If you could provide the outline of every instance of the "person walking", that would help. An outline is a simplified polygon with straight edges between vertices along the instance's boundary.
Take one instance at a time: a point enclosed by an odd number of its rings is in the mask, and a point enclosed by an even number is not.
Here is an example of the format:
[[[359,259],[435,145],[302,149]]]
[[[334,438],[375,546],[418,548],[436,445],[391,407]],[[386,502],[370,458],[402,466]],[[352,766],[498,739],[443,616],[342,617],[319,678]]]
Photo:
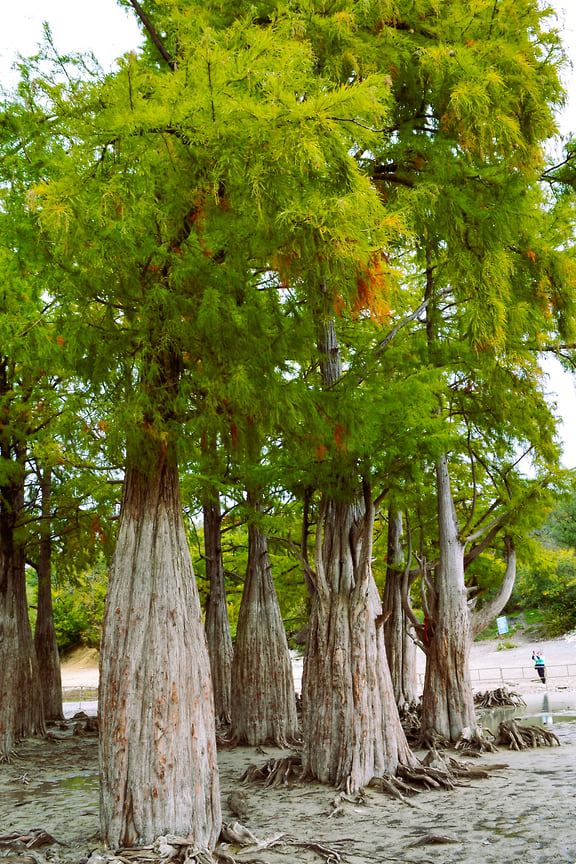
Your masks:
[[[535,665],[535,669],[538,673],[541,680],[543,684],[546,684],[545,669],[545,662],[544,657],[542,653],[533,651],[532,654],[532,659]]]

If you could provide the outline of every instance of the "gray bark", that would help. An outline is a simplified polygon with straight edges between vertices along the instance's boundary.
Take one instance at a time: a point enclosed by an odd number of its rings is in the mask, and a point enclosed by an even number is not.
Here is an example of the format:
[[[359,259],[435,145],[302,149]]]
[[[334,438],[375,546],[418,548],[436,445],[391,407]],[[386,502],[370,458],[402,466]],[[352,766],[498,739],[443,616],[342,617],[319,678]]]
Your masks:
[[[33,735],[41,735],[45,733],[44,714],[39,674],[27,606],[24,551],[17,541],[17,527],[24,503],[24,449],[18,444],[2,443],[1,458],[11,461],[10,470],[5,472],[7,483],[0,488],[0,756],[8,759],[19,741]]]
[[[252,745],[268,743],[284,746],[294,741],[298,736],[295,692],[290,654],[273,580],[266,536],[253,521],[249,526],[249,553],[247,573],[238,620],[232,674],[232,735],[237,742]]]
[[[389,515],[388,530],[388,562],[385,585],[383,594],[382,613],[384,619],[384,628],[386,652],[391,673],[395,699],[400,710],[416,701],[418,697],[417,678],[417,647],[409,632],[411,626],[402,603],[402,587],[404,575],[404,557],[401,543],[402,531],[402,514],[398,511],[391,511]]]
[[[214,714],[209,661],[197,589],[183,525],[175,455],[161,451],[152,474],[146,475],[129,460],[124,488],[117,543],[112,563],[102,636],[100,679],[100,793],[102,837],[110,848],[151,843],[157,836],[172,833],[191,839],[195,847],[213,849],[219,835],[221,820]]]
[[[37,569],[38,585],[37,617],[34,635],[34,645],[38,662],[45,719],[47,721],[56,721],[64,718],[62,700],[62,685],[59,653],[54,623],[52,595],[51,560],[52,555],[50,514],[51,482],[51,470],[47,468],[42,471],[40,478],[42,518]]]
[[[317,535],[315,563],[316,586],[305,657],[302,690],[303,714],[303,763],[306,774],[322,782],[358,791],[373,777],[397,773],[399,766],[414,767],[418,762],[409,749],[399,718],[386,656],[383,628],[376,623],[382,608],[371,570],[373,519],[372,503],[359,499],[351,503],[325,500]]]
[[[219,502],[217,497],[204,505],[204,536],[206,567],[206,574],[211,588],[206,608],[205,625],[213,684],[215,711],[217,720],[224,723],[231,723],[231,680],[233,656],[234,651],[229,623],[221,542],[221,515]]]
[[[371,568],[374,512],[371,498],[367,488],[352,501],[337,501],[324,496],[316,532],[315,560],[313,602],[305,655],[302,688],[303,764],[306,774],[322,782],[358,791],[373,777],[396,773],[400,766],[413,767],[418,763],[408,747],[395,702],[380,616],[381,604]],[[333,318],[321,325],[319,348],[323,387],[329,388],[336,385],[342,374],[341,357]]]
[[[438,522],[439,528],[439,562],[435,575],[434,585],[436,592],[435,613],[428,632],[427,659],[423,698],[423,711],[422,732],[434,731],[450,741],[458,741],[462,734],[477,731],[469,664],[471,641],[470,621],[464,573],[464,547],[461,539],[451,492],[447,458],[443,454],[437,463]]]

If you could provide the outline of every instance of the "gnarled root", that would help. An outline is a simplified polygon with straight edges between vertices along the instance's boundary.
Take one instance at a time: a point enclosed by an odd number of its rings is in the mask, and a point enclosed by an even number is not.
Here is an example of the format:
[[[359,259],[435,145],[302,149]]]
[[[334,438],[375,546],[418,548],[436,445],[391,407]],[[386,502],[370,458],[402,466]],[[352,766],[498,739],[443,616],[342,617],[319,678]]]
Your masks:
[[[430,728],[426,730],[421,730],[417,740],[415,749],[426,749],[432,751],[436,751],[446,749],[451,746],[450,742],[433,728]]]
[[[463,753],[470,755],[479,755],[486,752],[496,752],[496,748],[494,744],[486,738],[479,727],[467,727],[462,732],[458,740],[455,745],[455,749]]]
[[[418,749],[421,734],[422,716],[422,700],[418,702],[414,701],[408,704],[404,704],[399,710],[400,721],[409,745],[415,749]]]
[[[399,767],[397,776],[375,777],[369,782],[369,786],[392,796],[406,803],[411,804],[405,795],[413,795],[425,790],[444,789],[452,790],[458,786],[468,785],[464,781],[486,778],[490,776],[490,772],[508,767],[504,764],[489,765],[481,768],[445,755],[434,750],[429,752],[418,767]]]
[[[287,786],[289,778],[293,778],[300,779],[302,775],[302,760],[300,754],[294,754],[289,756],[269,760],[261,768],[255,765],[249,766],[240,779],[240,782],[248,783],[263,782],[266,787]]]
[[[554,733],[537,726],[525,726],[519,725],[515,720],[508,720],[500,723],[499,729],[495,739],[495,743],[500,746],[507,746],[511,749],[516,750],[524,750],[532,747],[560,745],[560,741]]]
[[[520,694],[510,691],[505,686],[491,691],[479,692],[474,695],[474,702],[477,707],[486,709],[497,707],[523,707],[527,704]]]

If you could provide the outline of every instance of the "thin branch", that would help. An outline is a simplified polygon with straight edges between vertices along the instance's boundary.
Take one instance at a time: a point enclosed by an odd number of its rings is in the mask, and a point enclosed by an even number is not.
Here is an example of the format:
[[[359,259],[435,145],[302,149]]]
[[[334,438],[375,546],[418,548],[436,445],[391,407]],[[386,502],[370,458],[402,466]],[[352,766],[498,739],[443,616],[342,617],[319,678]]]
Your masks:
[[[129,0],[132,6],[136,12],[142,23],[148,32],[154,44],[158,49],[162,57],[173,72],[177,69],[177,64],[165,46],[159,34],[137,0]]]

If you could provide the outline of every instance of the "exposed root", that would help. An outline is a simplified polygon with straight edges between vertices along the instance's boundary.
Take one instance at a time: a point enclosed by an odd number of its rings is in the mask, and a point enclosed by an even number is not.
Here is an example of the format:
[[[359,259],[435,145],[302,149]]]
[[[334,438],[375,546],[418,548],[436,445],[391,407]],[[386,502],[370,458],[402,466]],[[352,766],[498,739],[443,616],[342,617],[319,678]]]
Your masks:
[[[520,694],[510,691],[505,686],[491,691],[479,692],[474,695],[474,702],[477,707],[487,709],[497,707],[523,707],[527,704]]]
[[[405,783],[399,778],[391,775],[380,777],[374,777],[369,781],[368,786],[391,796],[411,807],[417,806],[405,796],[416,794],[417,790]]]
[[[341,855],[336,849],[329,847],[321,841],[313,840],[302,840],[291,837],[284,833],[278,833],[263,840],[259,840],[242,826],[237,823],[234,826],[234,833],[239,833],[243,839],[241,828],[253,839],[248,843],[225,839],[228,835],[223,831],[220,838],[226,845],[217,847],[213,857],[224,864],[234,864],[237,860],[245,864],[262,860],[251,857],[248,860],[246,856],[253,856],[265,850],[283,846],[304,848],[315,852],[323,858],[327,864],[338,864],[343,860]],[[231,853],[228,848],[228,844],[241,848]]]
[[[349,803],[357,807],[365,804],[366,799],[362,790],[355,795],[348,794],[347,792],[342,791],[337,794],[331,803],[332,808],[328,818],[336,817],[345,814],[345,803]]]
[[[419,748],[419,743],[421,734],[422,714],[422,703],[421,700],[401,707],[399,710],[400,721],[409,745],[415,749]]]
[[[43,846],[57,844],[65,847],[67,844],[57,840],[50,834],[42,829],[32,829],[25,833],[15,831],[0,835],[0,847],[5,847],[18,850],[27,849],[35,849]]]
[[[488,778],[493,771],[504,769],[510,767],[506,764],[492,764],[481,767],[468,762],[459,760],[445,754],[429,752],[423,761],[423,765],[429,768],[433,767],[437,769],[446,771],[449,775],[455,779],[464,779],[468,780]]]
[[[11,750],[6,752],[0,752],[0,764],[10,764],[17,759],[17,750]]]
[[[260,767],[253,765],[248,768],[240,778],[240,782],[249,783],[263,782],[266,787],[288,786],[288,782],[289,778],[301,779],[302,775],[302,762],[300,754],[293,754],[293,755],[282,757],[278,759],[271,759],[266,762],[264,766]]]
[[[408,848],[418,847],[428,845],[439,845],[456,844],[461,841],[453,837],[446,835],[429,834],[410,844]]]
[[[259,842],[255,835],[247,828],[239,822],[232,823],[223,823],[221,830],[220,837],[221,842],[240,847],[249,846]]]
[[[516,750],[522,750],[534,747],[560,745],[560,741],[555,734],[538,726],[523,726],[512,720],[508,720],[500,723],[498,731],[495,738],[495,743],[500,746],[507,746],[511,749]]]
[[[217,864],[219,858],[209,850],[195,848],[191,840],[174,835],[159,836],[153,845],[118,849],[109,860],[109,864],[157,864],[165,864],[169,861],[175,864]],[[234,858],[228,857],[228,864],[234,864]],[[89,864],[91,859],[87,859]]]
[[[435,751],[447,749],[451,746],[449,741],[445,737],[441,735],[433,728],[425,730],[420,729],[415,749],[427,749],[431,751]]]
[[[470,755],[479,755],[486,752],[496,752],[497,748],[493,743],[486,738],[479,727],[467,727],[462,732],[459,739],[455,745],[455,749],[463,753]]]
[[[481,768],[445,755],[441,755],[438,751],[430,751],[420,765],[416,767],[400,767],[397,776],[374,777],[368,785],[394,797],[409,805],[414,806],[407,796],[412,796],[420,792],[428,790],[445,789],[452,790],[459,786],[467,785],[464,781],[475,779],[484,779],[490,776],[490,772],[508,767],[502,764],[485,766]]]

